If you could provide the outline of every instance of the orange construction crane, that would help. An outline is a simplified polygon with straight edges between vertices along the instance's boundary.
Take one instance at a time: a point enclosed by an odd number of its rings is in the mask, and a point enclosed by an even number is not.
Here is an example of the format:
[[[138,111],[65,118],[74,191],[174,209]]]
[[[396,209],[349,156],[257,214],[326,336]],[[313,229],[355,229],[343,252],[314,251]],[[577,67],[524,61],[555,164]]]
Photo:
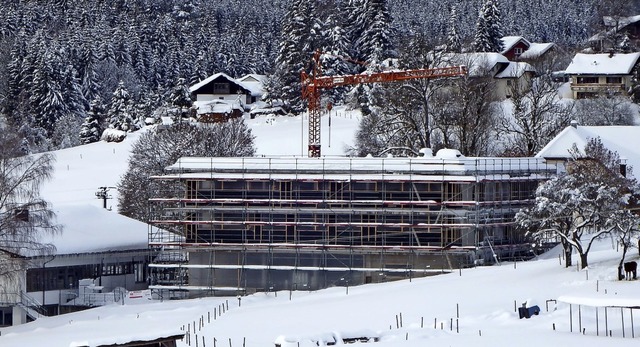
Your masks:
[[[437,68],[394,71],[337,76],[321,76],[321,66],[320,61],[321,51],[315,51],[313,58],[314,65],[311,74],[307,74],[305,71],[301,71],[302,89],[302,98],[308,100],[309,126],[309,132],[308,157],[321,157],[320,116],[320,101],[322,89],[329,89],[340,86],[399,81],[419,79],[429,79],[453,77],[461,77],[467,75],[467,68],[464,66],[457,66]]]

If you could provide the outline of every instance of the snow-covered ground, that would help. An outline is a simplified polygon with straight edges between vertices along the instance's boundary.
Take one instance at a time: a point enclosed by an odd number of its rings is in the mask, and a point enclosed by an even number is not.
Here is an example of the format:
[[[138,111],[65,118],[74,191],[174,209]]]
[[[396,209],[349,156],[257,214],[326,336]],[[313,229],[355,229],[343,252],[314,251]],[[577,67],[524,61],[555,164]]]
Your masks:
[[[498,266],[474,268],[432,277],[356,287],[336,287],[316,292],[286,291],[275,293],[260,293],[240,298],[213,298],[145,304],[114,305],[56,317],[45,318],[20,326],[2,329],[0,347],[43,345],[67,347],[81,341],[87,342],[86,346],[95,346],[104,342],[149,337],[155,334],[172,333],[188,330],[192,347],[197,337],[200,346],[214,346],[214,338],[219,346],[272,346],[279,336],[301,340],[300,346],[316,345],[304,340],[335,334],[344,336],[368,334],[381,338],[371,346],[532,346],[637,346],[640,333],[640,325],[637,308],[633,321],[630,311],[617,308],[598,308],[598,326],[595,309],[552,301],[563,297],[588,298],[596,304],[612,299],[638,304],[640,281],[616,281],[615,274],[619,254],[610,240],[603,240],[591,253],[589,270],[577,271],[576,267],[564,268],[555,253],[539,260],[522,263],[504,263]],[[529,319],[520,319],[515,308],[524,303],[541,307],[541,313]],[[178,346],[189,346],[186,339],[179,342]],[[605,337],[605,329],[612,332],[613,337]],[[628,259],[638,259],[634,252]]]
[[[636,346],[640,337],[640,317],[632,317],[629,310],[599,308],[597,312],[592,308],[567,305],[557,300],[563,297],[600,303],[613,299],[639,306],[640,281],[616,281],[616,269],[620,254],[609,239],[597,243],[591,253],[589,270],[562,267],[557,253],[551,253],[538,260],[524,263],[504,263],[498,266],[474,268],[432,277],[356,287],[337,287],[315,292],[300,291],[256,294],[244,297],[214,298],[161,302],[134,302],[123,305],[113,305],[55,317],[44,318],[19,326],[0,329],[0,346],[93,346],[168,335],[188,331],[189,338],[178,342],[179,346],[203,346],[271,347],[279,336],[301,341],[300,346],[315,346],[310,340],[318,337],[343,336],[367,334],[381,337],[372,346],[557,346]],[[43,196],[52,202],[68,229],[101,230],[77,227],[74,214],[88,215],[84,220],[117,219],[115,200],[108,200],[114,211],[102,210],[102,201],[94,196],[99,186],[114,187],[126,168],[127,153],[138,135],[132,134],[121,144],[100,143],[58,151],[55,178],[43,188]],[[247,121],[255,135],[259,155],[306,155],[307,122],[298,117],[282,117],[273,119],[259,118]],[[331,143],[329,147],[328,116],[322,119],[323,155],[342,155],[346,146],[351,146],[359,118],[344,112],[342,116],[332,116]],[[541,307],[540,314],[529,319],[519,319],[517,307],[524,303]],[[633,250],[626,260],[638,260],[637,251]],[[68,238],[63,234],[58,240],[63,247]],[[606,328],[614,337],[604,337]],[[109,191],[117,198],[116,189]]]

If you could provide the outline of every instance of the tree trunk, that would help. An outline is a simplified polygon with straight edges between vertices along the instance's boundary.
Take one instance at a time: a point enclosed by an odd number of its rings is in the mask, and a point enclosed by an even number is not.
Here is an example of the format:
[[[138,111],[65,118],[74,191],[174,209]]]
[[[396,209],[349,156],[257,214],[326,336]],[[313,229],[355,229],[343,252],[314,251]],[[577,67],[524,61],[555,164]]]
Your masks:
[[[572,248],[570,247],[568,248],[564,248],[565,258],[565,267],[567,268],[572,266]]]
[[[588,267],[588,258],[586,253],[580,253],[581,269]]]
[[[618,270],[618,276],[619,280],[623,280],[626,278],[626,274],[623,270],[623,266],[628,248],[628,247],[623,241],[622,243],[622,255],[619,263]]]

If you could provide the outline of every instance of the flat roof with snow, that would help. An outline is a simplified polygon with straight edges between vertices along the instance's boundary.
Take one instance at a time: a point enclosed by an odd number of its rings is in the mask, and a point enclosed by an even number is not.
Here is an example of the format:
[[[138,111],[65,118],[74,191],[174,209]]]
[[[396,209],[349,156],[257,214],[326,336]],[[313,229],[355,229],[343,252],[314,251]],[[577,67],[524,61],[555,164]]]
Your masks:
[[[379,179],[388,180],[443,180],[443,178],[467,181],[476,179],[481,176],[488,179],[505,179],[511,177],[534,176],[538,174],[549,174],[557,172],[555,165],[550,165],[542,158],[473,158],[451,156],[451,157],[385,158],[361,158],[331,157],[317,158],[295,157],[261,157],[227,158],[182,157],[173,165],[166,168],[167,178],[208,179],[213,177],[230,179],[234,178],[253,179],[285,178],[304,179],[354,179],[375,180]]]

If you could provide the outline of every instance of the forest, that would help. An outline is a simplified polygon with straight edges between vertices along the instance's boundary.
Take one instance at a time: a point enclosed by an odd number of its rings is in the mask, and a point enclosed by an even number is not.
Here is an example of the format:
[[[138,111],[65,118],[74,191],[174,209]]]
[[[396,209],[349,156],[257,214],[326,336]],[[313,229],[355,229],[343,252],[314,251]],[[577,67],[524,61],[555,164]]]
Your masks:
[[[420,49],[445,43],[451,28],[451,13],[455,8],[457,28],[462,45],[470,45],[474,38],[481,1],[373,0],[320,0],[307,2],[278,0],[112,0],[40,0],[20,1],[0,0],[3,16],[0,26],[0,120],[23,137],[23,152],[32,153],[68,147],[98,140],[101,128],[113,127],[128,131],[136,130],[143,119],[157,115],[157,110],[170,104],[170,94],[182,84],[191,85],[216,72],[224,72],[236,78],[251,72],[272,76],[272,97],[295,98],[298,90],[284,91],[276,87],[286,73],[282,69],[302,69],[310,57],[300,56],[295,66],[287,66],[283,52],[288,44],[299,49],[307,45],[345,42],[345,54],[363,54],[353,48],[367,43],[361,36],[383,20],[386,46],[381,54],[395,57],[418,55]],[[567,51],[575,51],[583,46],[587,38],[601,29],[602,16],[617,11],[640,14],[640,1],[598,0],[496,0],[501,12],[502,34],[521,35],[535,42],[554,42]],[[306,36],[292,37],[292,9],[298,3],[309,3],[307,18],[312,18],[310,32],[324,39],[295,41]],[[414,44],[419,37],[423,48]]]

